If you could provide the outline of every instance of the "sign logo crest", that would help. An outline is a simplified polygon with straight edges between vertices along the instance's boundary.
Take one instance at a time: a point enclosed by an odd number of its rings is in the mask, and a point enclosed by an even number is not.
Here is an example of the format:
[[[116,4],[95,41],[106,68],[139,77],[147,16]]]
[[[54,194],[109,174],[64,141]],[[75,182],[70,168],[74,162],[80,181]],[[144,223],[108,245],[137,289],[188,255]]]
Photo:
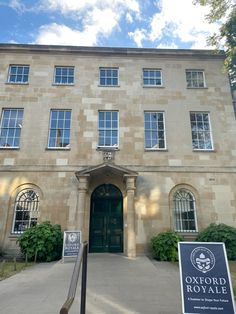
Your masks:
[[[213,269],[215,265],[215,257],[213,253],[208,249],[204,247],[197,247],[191,252],[190,259],[193,266],[199,271],[203,273],[205,273]]]

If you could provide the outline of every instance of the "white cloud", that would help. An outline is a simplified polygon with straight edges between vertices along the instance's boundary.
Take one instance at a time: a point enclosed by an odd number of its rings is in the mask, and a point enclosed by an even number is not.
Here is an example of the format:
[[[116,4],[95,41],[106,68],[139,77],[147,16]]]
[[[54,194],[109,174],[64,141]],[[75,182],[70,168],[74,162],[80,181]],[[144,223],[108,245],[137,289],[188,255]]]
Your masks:
[[[132,38],[139,48],[142,47],[142,41],[147,38],[146,33],[147,32],[143,29],[137,29],[133,32],[129,32],[128,34],[130,38]]]
[[[109,8],[103,10],[97,9],[99,8],[94,8],[94,10],[89,13],[88,14],[85,18],[85,30],[90,31],[92,31],[97,34],[100,33],[104,35],[109,35],[112,31],[118,24],[119,19],[119,15],[114,11],[113,11]]]
[[[192,47],[197,48],[208,48],[205,39],[208,35],[212,34],[217,31],[219,26],[216,24],[208,24],[205,17],[209,9],[206,7],[198,6],[193,5],[191,0],[183,0],[179,1],[167,0],[162,0],[161,8],[161,12],[154,14],[150,22],[151,30],[149,37],[151,41],[160,40],[165,36],[172,34],[172,38],[173,37],[177,38],[183,42],[192,42]]]
[[[140,10],[138,1],[136,0],[112,0],[114,1],[106,0],[43,0],[43,4],[46,9],[55,10],[60,10],[63,14],[67,14],[71,12],[89,10],[87,9],[98,8],[103,9],[108,8],[110,8],[117,11],[118,7],[121,11],[125,10],[129,10],[133,12],[139,13]]]
[[[86,16],[85,21],[84,27],[82,31],[76,29],[72,29],[65,25],[61,25],[54,23],[47,25],[41,26],[36,41],[37,44],[50,44],[73,45],[82,45],[89,46],[96,45],[98,40],[99,34],[101,34],[104,36],[109,36],[113,29],[117,24],[117,20],[118,18],[115,13],[109,9],[101,10],[96,8]]]
[[[90,46],[96,44],[96,34],[91,34],[88,30],[81,32],[77,30],[73,30],[70,28],[64,25],[60,25],[55,23],[52,23],[52,24],[41,26],[39,30],[39,34],[36,40],[36,44],[51,44],[51,45],[55,44],[62,45],[79,45]]]
[[[133,18],[131,14],[128,12],[126,15],[126,20],[128,23],[132,23],[133,22]]]
[[[12,0],[9,2],[9,6],[13,9],[17,11],[22,12],[25,10],[25,7],[23,3],[22,4],[20,0]]]
[[[134,13],[138,18],[140,11],[138,0],[112,0],[114,1],[106,0],[43,0],[41,9],[55,11],[59,11],[67,17],[70,17],[77,21],[77,26],[72,29],[69,26],[55,23],[41,26],[39,30],[38,35],[35,42],[42,44],[55,44],[78,45],[97,45],[100,37],[106,37],[110,35],[114,29],[119,28],[119,22],[123,16],[127,18],[128,14],[130,21]]]

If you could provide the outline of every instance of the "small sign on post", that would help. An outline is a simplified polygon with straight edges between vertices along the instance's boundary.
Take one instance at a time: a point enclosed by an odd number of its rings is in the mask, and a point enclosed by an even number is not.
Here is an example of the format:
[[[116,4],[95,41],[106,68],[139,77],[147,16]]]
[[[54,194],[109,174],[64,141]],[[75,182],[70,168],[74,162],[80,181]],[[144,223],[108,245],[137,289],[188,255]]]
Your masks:
[[[180,277],[182,301],[182,314],[189,314],[235,314],[235,306],[233,292],[228,265],[227,257],[224,243],[194,242],[179,242],[179,255]]]
[[[63,261],[65,257],[76,257],[78,254],[81,242],[82,242],[81,235],[81,231],[64,231],[63,251]]]

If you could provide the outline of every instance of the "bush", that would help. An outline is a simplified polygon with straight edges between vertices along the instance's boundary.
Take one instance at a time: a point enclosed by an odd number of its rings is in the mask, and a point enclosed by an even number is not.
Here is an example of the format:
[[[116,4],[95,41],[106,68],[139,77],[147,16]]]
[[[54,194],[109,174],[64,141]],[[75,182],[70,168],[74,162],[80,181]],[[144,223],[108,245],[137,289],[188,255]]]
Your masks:
[[[196,241],[203,242],[224,242],[225,244],[228,259],[231,260],[236,260],[236,228],[223,224],[210,224],[207,228],[200,232],[196,239]]]
[[[151,239],[151,244],[154,257],[155,258],[161,261],[177,261],[178,259],[178,242],[182,240],[182,239],[177,233],[172,231],[168,231],[168,232],[161,233],[155,236]]]
[[[43,262],[48,262],[60,259],[62,252],[63,238],[60,225],[53,225],[47,221],[32,227],[24,231],[17,241],[24,256],[27,254],[27,258],[30,260],[34,259],[36,254],[37,260]]]

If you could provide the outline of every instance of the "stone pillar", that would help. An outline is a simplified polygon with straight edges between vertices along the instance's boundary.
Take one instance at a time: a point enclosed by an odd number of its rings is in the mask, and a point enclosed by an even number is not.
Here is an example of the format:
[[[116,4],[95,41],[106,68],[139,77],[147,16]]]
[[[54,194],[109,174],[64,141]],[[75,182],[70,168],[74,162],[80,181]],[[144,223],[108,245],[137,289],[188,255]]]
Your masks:
[[[127,256],[132,258],[136,257],[136,244],[135,223],[135,216],[134,199],[134,195],[136,187],[135,185],[136,177],[138,176],[129,175],[125,175],[126,182],[127,202]]]
[[[88,181],[89,175],[78,175],[77,178],[79,182],[78,189],[78,199],[77,210],[76,221],[75,226],[76,224],[77,229],[82,231],[82,235],[83,235],[85,226],[84,223],[85,225],[84,217],[85,219],[86,200],[86,196],[88,188]]]

